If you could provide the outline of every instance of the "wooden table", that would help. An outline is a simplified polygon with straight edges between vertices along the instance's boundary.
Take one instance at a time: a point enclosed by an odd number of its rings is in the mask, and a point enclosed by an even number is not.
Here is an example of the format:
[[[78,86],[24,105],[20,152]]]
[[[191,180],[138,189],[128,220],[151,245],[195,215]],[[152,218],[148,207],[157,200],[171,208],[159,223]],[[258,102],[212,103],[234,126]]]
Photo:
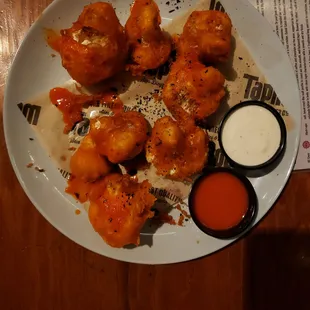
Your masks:
[[[157,266],[138,265],[120,262],[97,255],[75,244],[61,234],[42,217],[31,203],[21,188],[14,174],[8,157],[3,135],[2,120],[2,99],[0,109],[0,190],[0,310],[17,309],[67,309],[146,310],[200,309],[215,310],[241,309],[245,310],[292,309],[309,309],[310,305],[310,252],[310,173],[301,172],[293,174],[283,194],[273,209],[265,218],[249,235],[226,249],[205,258],[181,264]],[[38,15],[52,1],[48,0],[1,0],[0,5],[0,93],[2,98],[6,76],[13,57],[25,33]]]

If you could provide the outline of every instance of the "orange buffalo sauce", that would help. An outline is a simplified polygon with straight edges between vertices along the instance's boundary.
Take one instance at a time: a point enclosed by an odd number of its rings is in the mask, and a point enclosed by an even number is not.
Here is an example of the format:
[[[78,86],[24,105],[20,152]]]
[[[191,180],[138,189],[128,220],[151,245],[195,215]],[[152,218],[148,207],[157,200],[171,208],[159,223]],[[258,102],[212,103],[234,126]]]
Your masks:
[[[51,29],[44,29],[46,42],[47,42],[50,47],[54,50],[58,52],[60,52],[61,36],[60,34],[55,31]]]
[[[88,197],[90,192],[94,186],[95,183],[88,183],[81,180],[72,176],[71,177],[68,181],[68,186],[65,191],[67,193],[71,195],[79,201],[79,202],[84,203],[88,200]]]
[[[193,209],[197,219],[205,226],[214,230],[226,230],[240,223],[248,208],[249,204],[249,199],[247,191],[244,185],[237,177],[225,172],[217,172],[205,177],[198,185],[198,186],[195,190],[193,198]]]
[[[68,90],[64,88],[57,87],[50,90],[50,99],[53,104],[61,111],[63,115],[63,119],[65,126],[64,132],[67,133],[71,130],[75,123],[79,122],[83,119],[82,114],[82,102],[77,100],[79,96],[72,93]]]
[[[120,113],[124,111],[124,105],[122,101],[117,94],[111,91],[112,92],[108,92],[101,95],[102,97],[100,101],[101,103],[102,104],[108,108],[115,114]]]
[[[104,106],[110,108],[114,114],[118,113],[122,111],[124,107],[123,103],[116,93],[112,92],[109,92],[101,94],[89,95],[81,93],[82,94],[75,94],[64,88],[57,87],[50,90],[49,94],[52,105],[53,104],[62,112],[63,116],[63,120],[65,124],[64,133],[68,133],[73,127],[77,123],[83,120],[82,109],[92,105],[93,106]]]

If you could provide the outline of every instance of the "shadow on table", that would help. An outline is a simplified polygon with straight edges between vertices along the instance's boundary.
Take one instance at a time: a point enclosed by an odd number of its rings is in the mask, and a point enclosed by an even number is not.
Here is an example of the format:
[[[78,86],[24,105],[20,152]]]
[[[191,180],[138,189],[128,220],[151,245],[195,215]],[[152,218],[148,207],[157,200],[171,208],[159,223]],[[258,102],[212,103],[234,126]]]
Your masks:
[[[292,231],[285,231],[281,232],[269,232],[256,234],[248,237],[246,242],[244,268],[244,310],[272,310],[279,309],[283,310],[290,309],[296,309],[301,310],[306,309],[310,309],[310,234],[299,233]]]

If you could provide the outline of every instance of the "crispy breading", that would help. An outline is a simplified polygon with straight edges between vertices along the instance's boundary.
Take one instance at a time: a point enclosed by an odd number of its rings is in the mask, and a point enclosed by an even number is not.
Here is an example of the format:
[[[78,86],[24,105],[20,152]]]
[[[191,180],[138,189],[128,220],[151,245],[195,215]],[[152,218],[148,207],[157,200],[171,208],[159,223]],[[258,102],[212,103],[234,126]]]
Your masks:
[[[160,27],[161,21],[160,13],[157,4],[152,0],[135,0],[132,6],[130,16],[125,26],[125,30],[128,38],[130,50],[130,62],[127,67],[134,75],[140,75],[145,71],[149,69],[156,69],[167,61],[171,52],[171,40],[168,34],[162,31]]]

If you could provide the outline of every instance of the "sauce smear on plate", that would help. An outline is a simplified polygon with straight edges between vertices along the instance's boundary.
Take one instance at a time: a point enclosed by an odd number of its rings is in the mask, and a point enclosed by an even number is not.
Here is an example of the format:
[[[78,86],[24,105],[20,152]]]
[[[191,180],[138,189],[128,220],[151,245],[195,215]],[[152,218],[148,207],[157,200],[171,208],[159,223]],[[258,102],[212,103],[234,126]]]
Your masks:
[[[240,223],[248,208],[249,204],[249,199],[247,191],[244,185],[237,177],[225,172],[217,172],[219,173],[214,173],[207,176],[200,182],[194,194],[193,207],[197,219],[205,226],[214,230],[225,230],[234,227]]]
[[[123,103],[117,94],[113,92],[109,92],[101,94],[92,95],[82,94],[75,94],[71,92],[65,88],[56,87],[56,88],[51,89],[49,94],[52,105],[53,104],[62,112],[63,116],[63,120],[65,124],[64,133],[68,133],[73,127],[77,123],[83,120],[82,109],[91,106],[103,106],[111,109],[114,114],[120,113],[124,107]]]
[[[60,52],[61,37],[60,34],[55,31],[51,29],[44,29],[46,42],[47,42],[50,47],[54,50],[58,52]]]

